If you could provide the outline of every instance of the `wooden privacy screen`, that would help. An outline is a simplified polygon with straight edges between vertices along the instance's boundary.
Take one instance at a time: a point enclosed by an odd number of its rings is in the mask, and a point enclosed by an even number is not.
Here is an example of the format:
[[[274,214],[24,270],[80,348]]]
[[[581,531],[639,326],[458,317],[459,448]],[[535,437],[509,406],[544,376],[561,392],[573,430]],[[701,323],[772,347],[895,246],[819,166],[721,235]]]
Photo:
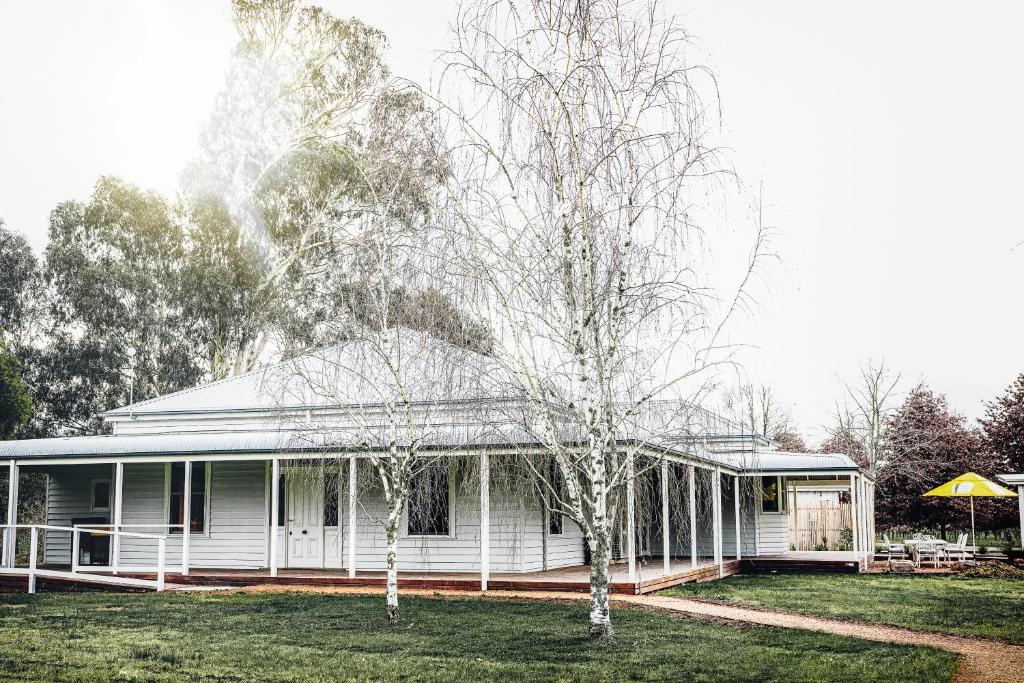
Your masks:
[[[791,511],[789,517],[789,549],[799,551],[828,550],[853,550],[849,546],[852,542],[852,518],[851,505],[847,503],[838,503],[827,501],[801,504]]]

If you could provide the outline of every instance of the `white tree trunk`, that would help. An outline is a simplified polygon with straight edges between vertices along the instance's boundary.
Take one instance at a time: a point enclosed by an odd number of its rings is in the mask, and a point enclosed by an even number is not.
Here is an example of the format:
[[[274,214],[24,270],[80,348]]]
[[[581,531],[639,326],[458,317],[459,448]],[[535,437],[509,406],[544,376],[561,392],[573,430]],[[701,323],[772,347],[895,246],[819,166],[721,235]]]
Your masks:
[[[590,636],[594,638],[610,638],[614,636],[611,620],[609,602],[610,576],[609,572],[610,552],[610,535],[607,526],[595,528],[589,540],[591,549],[590,602]]]
[[[591,494],[593,505],[593,511],[591,529],[591,582],[590,636],[600,638],[609,638],[613,636],[608,597],[610,585],[609,567],[610,557],[610,527],[608,523],[607,500],[607,487],[604,454],[599,446],[593,446],[591,450]]]
[[[398,598],[398,554],[399,524],[401,516],[402,504],[402,497],[396,497],[391,502],[386,530],[387,544],[387,555],[386,564],[387,568],[386,599],[388,622],[393,625],[398,624],[400,620]]]

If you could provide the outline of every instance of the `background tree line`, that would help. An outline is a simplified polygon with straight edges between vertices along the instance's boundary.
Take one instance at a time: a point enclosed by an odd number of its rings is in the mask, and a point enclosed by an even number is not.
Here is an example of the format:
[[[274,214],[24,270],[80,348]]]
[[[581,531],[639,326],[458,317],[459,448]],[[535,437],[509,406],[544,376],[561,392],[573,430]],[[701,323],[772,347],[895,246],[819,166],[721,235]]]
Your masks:
[[[949,405],[945,396],[921,382],[904,390],[901,386],[901,375],[883,362],[867,362],[856,381],[848,383],[827,429],[827,437],[816,449],[808,445],[799,432],[790,411],[771,386],[745,383],[724,396],[723,410],[742,430],[772,438],[782,452],[846,453],[876,478],[876,519],[879,529],[934,529],[944,533],[951,527],[961,529],[969,518],[969,503],[966,499],[922,498],[925,492],[969,470],[993,480],[1000,474],[1024,471],[1024,372],[1001,395],[986,403],[985,415],[974,424]],[[1012,501],[981,498],[974,500],[978,527],[987,530],[1013,529],[1018,525],[1017,507]]]
[[[876,514],[879,529],[935,529],[945,534],[948,528],[963,529],[969,518],[969,500],[955,498],[922,498],[925,492],[969,470],[993,480],[999,474],[1024,471],[1024,372],[1001,395],[986,403],[985,415],[974,424],[948,404],[946,397],[923,382],[911,386],[898,401],[899,375],[880,362],[865,364],[858,381],[847,386],[847,396],[836,411],[835,422],[820,450],[848,454],[876,477]],[[979,498],[974,501],[979,528],[993,530],[1017,527],[1017,505],[1000,499]]]

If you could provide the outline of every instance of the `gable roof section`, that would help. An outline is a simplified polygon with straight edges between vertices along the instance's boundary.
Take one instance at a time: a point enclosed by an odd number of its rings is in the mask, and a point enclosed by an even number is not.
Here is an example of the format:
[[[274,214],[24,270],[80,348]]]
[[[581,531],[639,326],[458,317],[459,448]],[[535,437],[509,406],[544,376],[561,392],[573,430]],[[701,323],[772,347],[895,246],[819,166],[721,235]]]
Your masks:
[[[100,415],[108,419],[147,415],[313,409],[335,406],[366,406],[401,400],[398,387],[406,387],[414,403],[444,401],[454,403],[498,395],[508,397],[511,382],[501,380],[506,375],[492,359],[473,351],[436,340],[422,333],[402,328],[393,332],[399,338],[389,345],[366,339],[349,341],[243,374],[114,409]]]

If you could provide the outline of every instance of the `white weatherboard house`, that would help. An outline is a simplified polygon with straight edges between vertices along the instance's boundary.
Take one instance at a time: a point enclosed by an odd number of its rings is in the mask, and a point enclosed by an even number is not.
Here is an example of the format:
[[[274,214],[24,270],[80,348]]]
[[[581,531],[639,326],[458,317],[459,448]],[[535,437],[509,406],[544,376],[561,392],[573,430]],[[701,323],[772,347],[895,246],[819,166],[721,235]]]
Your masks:
[[[112,435],[0,442],[0,462],[11,476],[1,572],[37,579],[87,581],[146,586],[193,581],[236,583],[267,581],[357,583],[381,583],[385,560],[383,496],[366,456],[387,434],[379,386],[372,378],[346,379],[334,369],[366,351],[353,342],[289,362],[289,379],[273,380],[282,364],[103,413]],[[631,440],[637,456],[649,463],[628,488],[615,525],[613,590],[641,592],[685,581],[710,579],[753,567],[796,562],[857,571],[873,551],[873,481],[845,456],[773,452],[770,442],[731,432],[670,444]],[[439,367],[427,355],[417,361],[425,400],[412,406],[426,456],[432,457],[430,487],[417,480],[416,489],[435,498],[432,506],[405,513],[401,527],[400,577],[408,584],[494,589],[515,586],[581,588],[586,585],[588,555],[581,532],[573,522],[547,510],[539,490],[515,492],[504,484],[503,470],[524,452],[544,452],[530,435],[494,415],[512,415],[515,398],[496,399],[479,372],[430,374]],[[800,486],[845,490],[852,510],[852,551],[824,553],[790,553],[789,515]],[[31,529],[16,517],[19,471],[47,474],[46,526]],[[470,351],[444,349],[445,362],[482,366]],[[39,545],[40,564],[24,558],[29,545]]]

